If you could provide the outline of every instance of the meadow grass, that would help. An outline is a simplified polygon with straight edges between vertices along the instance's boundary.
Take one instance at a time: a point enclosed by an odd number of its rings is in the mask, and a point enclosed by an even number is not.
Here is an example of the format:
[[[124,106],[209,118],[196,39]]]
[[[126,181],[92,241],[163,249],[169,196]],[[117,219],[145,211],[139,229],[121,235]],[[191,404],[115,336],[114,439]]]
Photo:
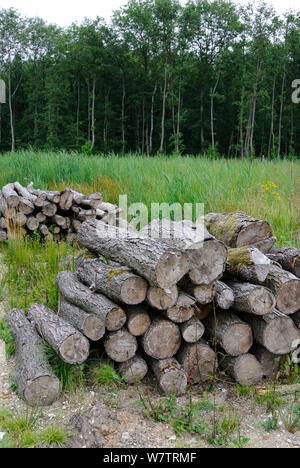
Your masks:
[[[47,189],[59,189],[69,186],[82,192],[101,191],[106,202],[118,203],[119,194],[127,194],[129,204],[142,201],[149,208],[151,203],[204,203],[205,212],[220,212],[242,210],[255,217],[266,219],[271,225],[274,233],[278,239],[278,245],[300,245],[299,229],[300,219],[300,160],[248,161],[219,159],[214,161],[203,157],[174,156],[170,157],[159,156],[148,158],[135,155],[120,156],[112,154],[108,155],[90,156],[76,153],[23,151],[14,154],[8,153],[0,155],[0,186],[16,180],[25,185],[32,180],[37,188]]]

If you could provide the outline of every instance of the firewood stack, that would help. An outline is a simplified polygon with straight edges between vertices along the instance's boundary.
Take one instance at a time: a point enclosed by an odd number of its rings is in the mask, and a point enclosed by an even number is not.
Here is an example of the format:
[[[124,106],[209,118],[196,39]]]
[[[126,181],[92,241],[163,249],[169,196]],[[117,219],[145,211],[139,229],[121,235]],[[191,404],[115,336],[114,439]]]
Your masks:
[[[60,192],[56,191],[37,190],[33,188],[33,183],[31,183],[25,188],[18,182],[5,185],[0,192],[0,242],[5,241],[8,237],[16,232],[31,234],[38,231],[42,238],[60,240],[65,239],[71,243],[76,239],[76,234],[82,222],[90,218],[98,219],[108,223],[113,222],[120,217],[120,209],[116,206],[112,204],[103,202],[101,193],[96,193],[84,195],[68,188]]]
[[[52,346],[65,362],[81,363],[87,358],[89,341],[101,341],[108,357],[113,360],[127,383],[134,383],[144,377],[151,368],[163,392],[183,394],[189,384],[201,384],[213,376],[218,365],[243,386],[256,384],[264,377],[269,377],[278,371],[278,356],[287,355],[300,345],[300,288],[299,271],[295,269],[300,257],[300,251],[296,249],[273,249],[275,239],[267,222],[254,219],[241,212],[206,215],[203,229],[189,221],[176,222],[156,219],[138,233],[105,224],[95,219],[87,219],[78,229],[78,243],[89,251],[81,255],[75,260],[75,271],[61,271],[56,278],[60,296],[58,315],[41,305],[35,304],[30,307],[28,317],[32,328]],[[19,368],[30,379],[31,375],[22,359]],[[8,322],[18,340],[12,311]],[[289,265],[289,271],[282,268]]]

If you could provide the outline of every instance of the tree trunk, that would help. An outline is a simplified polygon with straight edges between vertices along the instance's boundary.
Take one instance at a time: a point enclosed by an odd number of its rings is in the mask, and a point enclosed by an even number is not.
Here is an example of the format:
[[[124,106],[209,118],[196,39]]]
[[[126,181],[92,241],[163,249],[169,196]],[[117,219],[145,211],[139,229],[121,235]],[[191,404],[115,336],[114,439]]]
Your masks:
[[[119,303],[124,303],[130,305],[134,305],[142,303],[146,299],[147,291],[147,282],[142,278],[134,274],[128,267],[124,266],[115,267],[106,264],[98,259],[85,259],[81,264],[77,271],[77,276],[83,283],[87,285],[95,292],[99,292],[105,294],[106,296]]]
[[[215,286],[215,299],[218,306],[222,309],[228,309],[233,305],[234,299],[234,294],[232,290],[229,286],[224,283],[220,281],[216,281]]]
[[[91,147],[90,149],[92,152],[95,146],[95,103],[96,85],[96,80],[94,77],[93,81],[92,92],[92,117],[91,115],[92,136]]]
[[[221,367],[238,383],[245,386],[254,385],[260,382],[263,375],[261,366],[259,362],[254,355],[250,354],[246,354],[236,357],[225,357],[221,363]]]
[[[249,313],[256,315],[264,315],[272,312],[275,307],[276,303],[275,298],[271,291],[264,287],[259,286],[248,283],[242,283],[233,281],[229,281],[228,284],[233,292],[234,294],[234,303],[232,308],[240,312],[244,312]]]
[[[149,148],[150,156],[152,153],[153,143],[153,139],[154,121],[154,102],[155,96],[157,89],[157,83],[155,83],[155,87],[151,98],[151,122],[150,129],[149,144]]]
[[[74,273],[67,271],[58,273],[56,280],[56,283],[62,295],[66,300],[87,312],[99,316],[109,331],[115,331],[120,329],[126,323],[126,315],[124,311],[105,296],[98,293],[94,293],[86,286],[79,281]]]
[[[185,393],[187,386],[187,377],[185,372],[177,360],[173,358],[169,358],[161,360],[150,358],[149,360],[151,368],[157,379],[160,387],[166,394],[181,395]]]
[[[135,336],[131,335],[126,329],[122,329],[115,332],[110,333],[106,336],[104,344],[106,353],[113,361],[120,362],[124,362],[130,359],[135,356],[137,349],[137,341]]]
[[[28,318],[34,325],[40,335],[56,352],[64,362],[71,364],[80,364],[86,361],[89,355],[89,343],[87,339],[71,325],[59,317],[51,310],[47,307],[41,304],[36,303],[31,305],[28,311]]]
[[[16,365],[14,379],[17,385],[20,396],[31,406],[50,406],[59,396],[61,388],[59,380],[52,371],[47,359],[43,342],[25,316],[24,312],[19,309],[13,309],[6,314],[6,320],[13,336],[16,346],[15,357]]]
[[[165,129],[165,120],[166,108],[167,88],[167,80],[168,76],[167,74],[168,60],[167,51],[166,53],[164,71],[164,86],[163,93],[162,110],[161,131],[160,154],[161,153],[165,152],[164,151]]]
[[[10,70],[8,76],[8,98],[9,106],[10,120],[11,140],[11,152],[14,152],[15,150],[15,138],[14,121],[13,117],[12,98],[11,78]]]
[[[185,343],[177,355],[178,362],[181,364],[187,376],[189,382],[191,382],[195,384],[200,382],[202,383],[208,380],[213,377],[215,371],[217,366],[217,360],[216,355],[214,352],[205,341],[201,339],[199,342],[192,344]]]
[[[289,248],[290,247],[282,247],[277,249],[273,248],[267,256],[272,260],[275,261],[281,265],[283,269],[288,271],[292,273],[300,279],[300,250],[293,247]],[[300,303],[299,306],[300,308]]]
[[[121,363],[119,367],[119,371],[126,384],[136,384],[140,382],[146,375],[148,371],[148,366],[145,360],[138,354],[127,361]]]
[[[20,198],[14,188],[14,184],[12,183],[10,183],[2,187],[2,194],[5,200],[6,204],[8,208],[15,208],[19,205],[20,199]]]
[[[147,355],[156,359],[164,359],[172,357],[176,354],[180,346],[181,341],[181,337],[179,327],[174,323],[168,320],[155,318],[148,329],[141,339],[141,343],[144,350]]]

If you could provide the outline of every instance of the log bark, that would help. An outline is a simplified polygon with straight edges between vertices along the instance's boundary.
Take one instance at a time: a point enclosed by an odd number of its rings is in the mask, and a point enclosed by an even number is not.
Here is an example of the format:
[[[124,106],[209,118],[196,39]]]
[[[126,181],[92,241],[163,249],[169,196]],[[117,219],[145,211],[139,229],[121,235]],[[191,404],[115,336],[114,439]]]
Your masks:
[[[113,226],[106,225],[99,221],[93,220],[89,220],[83,223],[78,232],[78,242],[83,246],[94,252],[99,253],[109,258],[122,264],[126,264],[136,272],[149,281],[153,285],[161,287],[163,289],[167,289],[175,285],[179,280],[188,270],[188,260],[186,254],[174,249],[172,249],[160,241],[149,238],[142,238],[136,234],[127,232],[126,230],[119,229]]]
[[[71,303],[81,308],[87,312],[99,316],[109,331],[116,331],[123,327],[126,321],[126,315],[123,309],[122,309],[105,296],[98,293],[94,293],[86,286],[81,283],[77,278],[75,274],[69,271],[59,272],[56,279],[56,283],[63,297]]]
[[[61,318],[56,315],[51,309],[41,304],[36,303],[31,305],[28,311],[28,318],[34,325],[40,336],[54,349],[64,362],[71,364],[80,364],[86,361],[89,355],[89,343],[87,339],[71,325]]]
[[[286,247],[282,247],[277,249],[274,248],[269,252],[268,257],[273,260],[280,264],[285,270],[289,271],[299,278],[300,278],[300,250],[296,248],[292,247],[290,248]]]
[[[113,361],[120,362],[124,362],[130,359],[135,356],[137,349],[137,342],[136,337],[130,334],[127,330],[123,328],[123,329],[107,334],[105,340],[104,344],[105,350],[107,354]]]
[[[191,221],[185,220],[180,222],[176,222],[165,219],[155,219],[147,226],[140,231],[140,235],[149,236],[155,239],[159,239],[178,249],[187,253],[190,266],[189,274],[190,278],[194,284],[209,284],[218,279],[223,275],[227,256],[227,249],[223,242],[219,241],[209,234],[204,225],[192,223]]]
[[[119,265],[119,267],[108,265],[98,259],[87,259],[82,261],[80,266],[77,270],[77,276],[82,282],[90,287],[93,291],[102,293],[116,302],[124,303],[130,305],[136,305],[142,303],[146,298],[148,285],[146,281],[132,272],[128,267]]]
[[[196,305],[196,300],[188,295],[181,293],[179,296],[177,301],[175,305],[167,309],[165,314],[168,319],[176,323],[182,323],[186,322],[194,316]]]
[[[157,359],[164,359],[172,357],[176,354],[179,349],[181,342],[181,336],[179,328],[176,324],[168,320],[156,318],[152,322],[146,333],[142,336],[141,341],[142,346],[146,354],[151,357]]]
[[[12,183],[5,185],[2,189],[2,193],[4,197],[8,208],[16,208],[19,204],[20,198],[14,188],[14,184]]]
[[[0,242],[5,242],[7,240],[8,236],[7,237],[7,232],[3,230],[0,230]]]
[[[226,264],[226,272],[235,277],[240,278],[248,282],[263,282],[269,274],[271,266],[271,262],[267,256],[266,256],[256,248],[250,247],[239,247],[241,248],[229,249],[228,256]]]
[[[30,201],[33,205],[37,197],[33,194],[29,192],[27,188],[23,187],[19,182],[15,182],[14,184],[14,188],[17,192],[23,199],[28,199],[26,200]]]
[[[248,246],[255,244],[271,237],[272,233],[270,225],[265,221],[256,219],[249,216],[245,213],[241,211],[239,211],[232,213],[210,213],[205,216],[205,222],[207,230],[214,236],[224,242],[228,246],[233,248],[237,247]]]
[[[207,317],[204,321],[205,330],[212,341],[216,340],[216,341],[224,350],[229,356],[238,356],[247,353],[250,349],[253,343],[253,337],[251,328],[248,323],[243,321],[235,314],[231,311],[224,311],[220,310],[216,312],[216,318],[213,313]]]
[[[202,383],[212,378],[217,365],[217,360],[216,355],[210,347],[202,338],[199,342],[192,344],[185,343],[177,355],[177,360],[182,366],[187,376],[189,382],[196,384],[201,382]]]
[[[162,289],[158,287],[149,287],[147,294],[147,301],[150,306],[158,310],[165,310],[175,305],[177,301],[178,297],[178,289],[176,285],[175,285],[167,289]]]
[[[259,282],[264,286],[270,289],[275,296],[276,300],[276,308],[287,315],[295,313],[300,307],[300,281],[298,277],[274,264],[272,264],[268,275],[264,282]]]
[[[7,205],[5,198],[1,190],[0,195],[0,214],[4,217],[6,217]]]
[[[71,207],[73,202],[73,196],[74,198],[73,192],[71,189],[67,188],[61,193],[60,199],[59,206],[62,211],[66,211],[70,210]]]
[[[232,281],[229,281],[228,284],[233,292],[234,294],[234,302],[232,308],[240,312],[244,312],[251,313],[257,315],[264,315],[272,312],[276,305],[276,301],[274,296],[269,289],[262,286],[255,285],[248,283],[244,283]]]
[[[185,342],[190,343],[194,343],[200,340],[204,334],[205,328],[203,324],[197,317],[194,316],[191,318],[186,322],[181,324],[180,327],[181,333],[183,338]]]
[[[232,289],[229,286],[224,283],[220,281],[216,281],[215,286],[215,299],[218,306],[222,309],[230,309],[234,302],[234,293]]]
[[[0,229],[2,230],[6,230],[7,228],[7,221],[5,217],[0,217]]]
[[[175,358],[169,358],[161,360],[150,358],[149,360],[151,368],[157,379],[160,387],[166,394],[181,395],[185,393],[187,386],[187,377],[185,371],[179,363]]]
[[[135,384],[141,381],[146,375],[148,371],[148,366],[145,360],[138,354],[127,361],[121,363],[119,367],[119,371],[124,380],[128,384]]]
[[[102,319],[98,316],[94,314],[87,313],[80,308],[72,304],[62,297],[60,297],[58,311],[58,316],[60,317],[70,324],[89,339],[92,341],[98,341],[104,336],[105,332],[105,324]]]
[[[263,376],[267,378],[275,377],[279,371],[280,365],[280,358],[277,356],[271,353],[266,349],[262,346],[256,343],[251,350],[251,353],[254,355],[261,365],[262,371]]]
[[[127,315],[127,327],[130,333],[134,336],[140,336],[144,335],[150,326],[151,322],[151,319],[146,307],[143,305],[136,305],[132,306],[127,306],[125,310]]]
[[[48,406],[58,399],[61,388],[59,380],[54,374],[47,360],[44,343],[38,335],[34,328],[26,318],[24,312],[19,309],[13,309],[6,314],[6,320],[13,336],[16,345],[15,358],[16,365],[14,379],[17,385],[20,396],[31,406]]]
[[[185,292],[189,295],[195,298],[200,304],[204,305],[212,302],[214,297],[215,291],[215,283],[207,285],[206,284],[200,285],[196,285],[191,282],[190,278],[186,275],[179,281],[178,286]]]
[[[291,315],[291,317],[294,322],[296,326],[296,327],[300,329],[300,310],[295,313]]]
[[[244,354],[237,357],[227,357],[221,361],[221,367],[237,382],[242,385],[247,386],[254,385],[261,381],[263,374],[262,370],[261,365],[254,355],[250,354]]]
[[[260,317],[250,314],[244,314],[243,317],[247,323],[251,324],[255,340],[273,354],[280,355],[288,354],[297,348],[300,336],[300,332],[296,327],[292,319],[289,317],[275,310],[275,312]]]

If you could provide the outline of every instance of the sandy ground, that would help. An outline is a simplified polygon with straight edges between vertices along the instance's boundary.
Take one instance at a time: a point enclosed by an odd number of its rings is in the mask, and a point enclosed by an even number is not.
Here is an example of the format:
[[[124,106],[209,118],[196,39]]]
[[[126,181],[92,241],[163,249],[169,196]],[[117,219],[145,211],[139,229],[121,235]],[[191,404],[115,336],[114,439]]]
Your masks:
[[[154,421],[146,417],[144,409],[139,403],[140,397],[135,387],[129,386],[125,388],[111,390],[106,387],[88,388],[82,388],[75,392],[62,395],[59,401],[55,402],[51,407],[43,408],[40,414],[40,424],[58,421],[68,424],[72,422],[74,436],[70,442],[70,446],[83,447],[102,447],[111,448],[122,447],[131,448],[135,447],[150,448],[212,447],[205,440],[189,434],[176,437],[172,428],[167,423]],[[241,427],[240,436],[249,439],[245,447],[278,448],[300,448],[300,432],[292,434],[285,429],[283,421],[279,421],[279,429],[269,433],[265,431],[262,425],[268,418],[265,407],[256,403],[253,397],[237,397],[236,386],[228,381],[218,385],[215,395],[217,406],[234,411],[238,414],[241,420]],[[4,407],[12,410],[16,413],[26,411],[26,405],[9,387],[9,376],[13,371],[14,362],[12,358],[6,359],[4,343],[0,340],[0,409]],[[156,388],[154,379],[147,377],[140,387],[141,394],[156,403],[161,398]],[[201,401],[203,396],[199,389],[193,388],[193,401]],[[184,406],[186,402],[186,396],[177,398],[177,406]],[[4,315],[7,304],[0,303],[0,317]],[[212,412],[203,412],[203,417],[208,420],[212,418]],[[212,401],[214,396],[208,392],[208,399]]]

